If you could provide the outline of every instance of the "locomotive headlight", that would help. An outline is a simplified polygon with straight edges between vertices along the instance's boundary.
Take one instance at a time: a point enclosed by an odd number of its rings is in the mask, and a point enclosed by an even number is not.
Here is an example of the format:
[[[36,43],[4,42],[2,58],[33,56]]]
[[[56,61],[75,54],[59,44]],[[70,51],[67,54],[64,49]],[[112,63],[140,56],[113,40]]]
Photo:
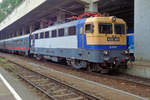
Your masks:
[[[117,18],[114,16],[112,18],[113,23],[114,22],[115,22]]]
[[[123,54],[128,54],[128,52],[129,51],[125,50],[124,49]]]
[[[109,51],[104,51],[104,55],[108,55],[109,53]]]

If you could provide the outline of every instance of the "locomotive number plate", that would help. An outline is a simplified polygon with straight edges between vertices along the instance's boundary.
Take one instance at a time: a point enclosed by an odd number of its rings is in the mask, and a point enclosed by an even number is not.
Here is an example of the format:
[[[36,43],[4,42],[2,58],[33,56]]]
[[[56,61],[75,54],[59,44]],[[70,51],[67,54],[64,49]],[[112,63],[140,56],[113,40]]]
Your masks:
[[[107,37],[107,41],[120,41],[120,38],[118,37],[113,37],[115,36],[111,37]]]

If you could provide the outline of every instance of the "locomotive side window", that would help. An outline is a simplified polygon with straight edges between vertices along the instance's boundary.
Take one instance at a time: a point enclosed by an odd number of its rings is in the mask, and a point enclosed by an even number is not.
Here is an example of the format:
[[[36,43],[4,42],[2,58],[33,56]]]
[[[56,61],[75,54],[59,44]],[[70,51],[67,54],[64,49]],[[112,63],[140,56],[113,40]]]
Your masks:
[[[86,24],[85,27],[85,32],[88,33],[93,33],[94,29],[94,25],[92,24]]]
[[[110,34],[112,34],[112,24],[104,23],[100,23],[99,26],[99,33]]]
[[[44,38],[44,33],[42,33],[44,32],[40,33],[40,39]]]
[[[49,31],[48,31],[46,32],[45,33],[45,38],[49,38]]]
[[[38,34],[35,34],[35,39],[38,39]]]
[[[57,36],[57,31],[55,30],[52,31],[52,36],[53,38]]]
[[[64,29],[62,28],[63,29],[59,29],[58,32],[58,36],[64,36]]]
[[[125,25],[123,24],[115,24],[115,33],[118,34],[125,34]]]
[[[68,35],[75,35],[76,33],[76,27],[74,26],[70,27],[68,29]]]

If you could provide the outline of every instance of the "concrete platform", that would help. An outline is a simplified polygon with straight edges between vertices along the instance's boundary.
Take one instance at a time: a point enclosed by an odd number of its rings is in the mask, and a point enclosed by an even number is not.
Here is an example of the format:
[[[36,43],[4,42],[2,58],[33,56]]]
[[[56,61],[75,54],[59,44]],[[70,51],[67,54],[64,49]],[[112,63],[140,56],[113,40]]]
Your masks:
[[[146,61],[136,61],[132,64],[129,64],[129,66],[128,70],[124,71],[123,72],[127,74],[136,76],[144,78],[146,78],[150,79],[150,62]]]
[[[0,100],[15,100],[14,96],[12,94],[9,90],[1,79],[0,80]]]
[[[39,97],[27,89],[27,87],[26,87],[19,81],[10,75],[10,74],[0,67],[0,100],[40,100],[40,97]]]

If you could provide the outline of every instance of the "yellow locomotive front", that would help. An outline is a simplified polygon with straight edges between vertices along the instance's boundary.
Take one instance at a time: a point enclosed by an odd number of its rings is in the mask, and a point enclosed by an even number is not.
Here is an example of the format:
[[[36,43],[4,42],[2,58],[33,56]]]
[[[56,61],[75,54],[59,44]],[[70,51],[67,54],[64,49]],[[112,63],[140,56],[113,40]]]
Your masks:
[[[85,32],[87,41],[87,45],[90,45],[101,46],[101,48],[105,50],[106,49],[126,49],[127,43],[126,36],[127,38],[126,29],[126,22],[121,19],[114,17],[96,17],[92,18],[88,18],[86,21],[85,28]]]
[[[97,52],[95,56],[92,58],[94,58],[93,62],[96,63],[98,63],[101,68],[106,69],[120,69],[117,67],[127,67],[128,58],[127,43],[127,31],[126,22],[122,19],[114,17],[90,17],[92,18],[87,18],[84,25],[84,35],[86,40],[85,41],[84,46],[85,44],[84,48],[90,51],[92,50],[92,52]],[[99,68],[95,68],[93,69],[97,69]],[[126,66],[121,66],[124,65]]]

